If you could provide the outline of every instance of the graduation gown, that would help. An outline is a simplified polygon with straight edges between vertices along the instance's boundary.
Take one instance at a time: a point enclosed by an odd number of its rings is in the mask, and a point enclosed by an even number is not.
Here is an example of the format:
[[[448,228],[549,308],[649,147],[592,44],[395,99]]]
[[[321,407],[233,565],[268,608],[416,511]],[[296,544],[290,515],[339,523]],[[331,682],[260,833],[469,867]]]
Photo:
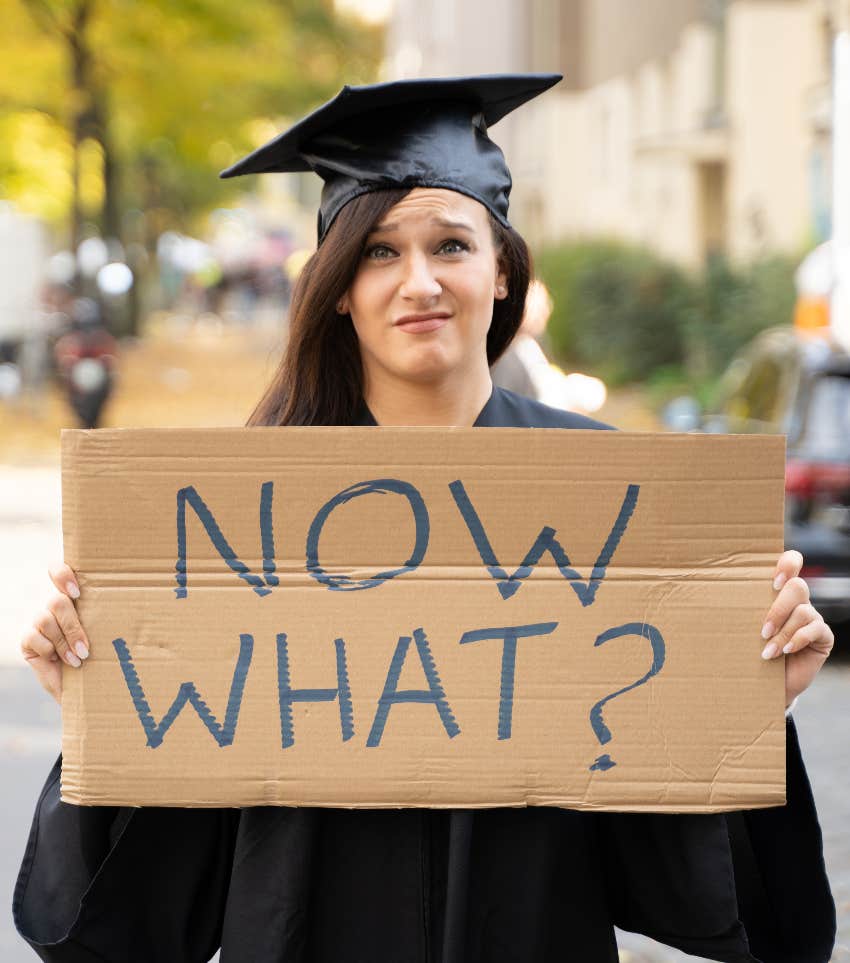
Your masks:
[[[77,807],[59,801],[60,756],[39,797],[14,895],[13,910],[17,930],[43,960],[53,963],[206,963],[221,946],[221,963],[617,963],[615,925],[695,955],[729,963],[827,963],[835,940],[835,911],[823,861],[821,832],[793,721],[787,720],[787,805],[728,814],[616,814],[540,807],[467,811],[285,808],[205,809]],[[475,426],[608,428],[586,417],[558,411],[495,387]],[[376,424],[367,409],[360,423]]]

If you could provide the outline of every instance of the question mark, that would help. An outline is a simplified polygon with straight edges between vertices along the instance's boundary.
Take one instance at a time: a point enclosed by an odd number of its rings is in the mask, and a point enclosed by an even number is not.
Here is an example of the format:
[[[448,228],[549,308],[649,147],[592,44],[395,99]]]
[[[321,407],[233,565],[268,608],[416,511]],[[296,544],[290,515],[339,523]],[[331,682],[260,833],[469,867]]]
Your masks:
[[[606,696],[597,702],[590,710],[590,723],[601,746],[611,740],[611,732],[603,721],[602,708],[607,702],[642,685],[659,672],[665,662],[665,643],[660,631],[651,624],[633,622],[606,630],[596,638],[594,645],[596,647],[612,639],[635,635],[641,636],[650,642],[653,654],[653,661],[650,670],[641,678],[628,686]],[[617,764],[606,754],[598,757],[588,769],[593,770],[606,771]]]

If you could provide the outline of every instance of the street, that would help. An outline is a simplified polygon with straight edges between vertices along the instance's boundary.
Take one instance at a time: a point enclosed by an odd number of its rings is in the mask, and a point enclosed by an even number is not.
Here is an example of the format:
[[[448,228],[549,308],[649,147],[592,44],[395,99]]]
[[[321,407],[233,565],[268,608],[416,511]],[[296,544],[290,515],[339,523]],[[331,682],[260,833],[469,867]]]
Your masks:
[[[60,716],[58,707],[39,687],[19,656],[19,638],[24,625],[45,602],[50,586],[43,569],[48,561],[61,555],[58,533],[59,501],[58,471],[54,467],[0,468],[0,578],[4,587],[0,616],[0,776],[5,794],[4,817],[0,826],[0,897],[5,908],[0,916],[0,959],[5,963],[25,963],[36,957],[15,934],[10,912],[12,891],[36,797],[60,746]],[[846,774],[850,769],[850,742],[845,735],[850,727],[850,657],[834,658],[811,689],[800,700],[795,715],[823,827],[826,857],[839,915],[839,943],[833,958],[836,963],[850,963],[850,795],[846,790]],[[632,935],[619,933],[622,963],[677,963],[693,959]]]

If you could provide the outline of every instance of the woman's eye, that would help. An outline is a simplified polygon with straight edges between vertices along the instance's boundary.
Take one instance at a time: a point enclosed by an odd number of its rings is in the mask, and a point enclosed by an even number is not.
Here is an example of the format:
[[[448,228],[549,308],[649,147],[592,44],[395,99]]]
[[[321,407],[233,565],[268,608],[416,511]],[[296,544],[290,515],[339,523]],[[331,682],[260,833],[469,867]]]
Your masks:
[[[447,252],[449,253],[456,253],[459,251],[465,251],[469,250],[469,246],[463,242],[456,239],[452,239],[445,241],[441,247],[441,251],[447,248],[453,248]]]
[[[370,247],[365,251],[365,257],[377,260],[387,259],[387,256],[392,253],[391,249],[385,245],[378,244]]]

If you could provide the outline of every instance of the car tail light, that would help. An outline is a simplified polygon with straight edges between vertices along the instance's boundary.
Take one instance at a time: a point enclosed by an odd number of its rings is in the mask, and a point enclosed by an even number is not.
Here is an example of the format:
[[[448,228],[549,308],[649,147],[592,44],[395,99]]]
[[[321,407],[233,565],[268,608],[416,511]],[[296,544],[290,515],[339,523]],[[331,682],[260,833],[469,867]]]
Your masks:
[[[799,576],[804,579],[825,576],[827,573],[827,568],[822,565],[803,565]]]
[[[824,462],[809,462],[793,459],[789,459],[786,465],[785,482],[785,492],[804,498],[810,498],[818,494],[824,494],[839,498],[850,493],[850,464],[840,464]]]

